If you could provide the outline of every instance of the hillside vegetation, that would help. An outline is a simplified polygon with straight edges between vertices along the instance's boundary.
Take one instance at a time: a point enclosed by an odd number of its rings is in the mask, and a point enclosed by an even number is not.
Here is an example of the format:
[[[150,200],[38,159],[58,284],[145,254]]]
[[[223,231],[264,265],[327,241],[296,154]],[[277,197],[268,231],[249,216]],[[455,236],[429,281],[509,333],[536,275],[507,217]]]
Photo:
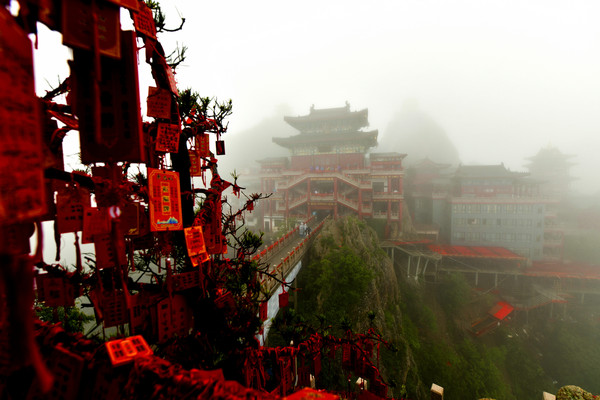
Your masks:
[[[333,333],[342,334],[349,325],[356,332],[366,331],[372,323],[394,347],[390,350],[381,345],[381,369],[384,376],[393,386],[388,394],[398,398],[429,399],[429,387],[435,383],[445,388],[445,400],[459,400],[489,398],[519,400],[541,398],[542,391],[556,393],[561,385],[575,384],[596,392],[600,391],[598,380],[600,373],[600,351],[593,347],[600,337],[595,322],[550,321],[531,312],[526,329],[516,317],[506,326],[502,326],[483,337],[475,338],[465,329],[471,321],[483,316],[498,299],[493,295],[473,291],[460,275],[448,275],[436,283],[417,282],[404,276],[380,247],[377,235],[363,222],[351,217],[329,223],[315,240],[298,279],[297,305],[291,312],[296,320],[319,326],[330,326]],[[334,361],[324,367],[324,375],[318,383],[321,387],[336,390],[348,389],[338,362]],[[289,318],[290,310],[283,318]]]

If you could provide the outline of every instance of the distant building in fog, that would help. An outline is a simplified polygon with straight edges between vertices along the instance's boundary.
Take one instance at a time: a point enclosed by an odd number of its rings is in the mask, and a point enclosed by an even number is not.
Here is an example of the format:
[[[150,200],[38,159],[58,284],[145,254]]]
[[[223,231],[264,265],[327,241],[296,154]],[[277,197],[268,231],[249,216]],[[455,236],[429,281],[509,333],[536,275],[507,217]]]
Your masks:
[[[453,245],[480,246],[497,246],[504,247],[531,260],[543,259],[544,237],[544,222],[546,210],[546,204],[540,196],[538,183],[527,178],[528,173],[514,172],[507,169],[502,165],[459,166],[452,178],[451,192],[448,198],[448,220],[445,227],[444,237]]]
[[[557,201],[543,195],[540,181],[531,178],[528,173],[510,171],[502,165],[486,165],[460,166],[451,174],[443,172],[449,166],[424,159],[407,170],[406,189],[407,204],[417,232],[424,238],[439,237],[432,234],[438,228],[440,241],[455,246],[480,246],[503,247],[531,260],[557,261],[562,259],[563,235],[556,223],[556,209]]]
[[[362,131],[368,124],[368,110],[352,111],[347,103],[345,107],[324,109],[311,108],[308,115],[283,117],[287,123],[300,132],[295,136],[273,138],[273,142],[290,150],[290,156],[259,160],[262,193],[274,193],[269,199],[262,201],[261,212],[264,229],[268,231],[276,229],[288,218],[306,219],[312,215],[330,215],[334,217],[346,215],[356,215],[360,218],[374,218],[384,221],[386,233],[390,236],[397,235],[401,230],[404,172],[401,163],[406,154],[394,153],[367,153],[369,149],[377,145],[378,130]]]
[[[526,165],[528,169],[531,177],[540,181],[540,187],[542,195],[556,199],[561,200],[570,193],[570,183],[574,180],[570,175],[570,168],[575,164],[569,161],[573,156],[564,154],[554,147],[549,146],[539,150],[535,156],[527,158],[530,162]]]

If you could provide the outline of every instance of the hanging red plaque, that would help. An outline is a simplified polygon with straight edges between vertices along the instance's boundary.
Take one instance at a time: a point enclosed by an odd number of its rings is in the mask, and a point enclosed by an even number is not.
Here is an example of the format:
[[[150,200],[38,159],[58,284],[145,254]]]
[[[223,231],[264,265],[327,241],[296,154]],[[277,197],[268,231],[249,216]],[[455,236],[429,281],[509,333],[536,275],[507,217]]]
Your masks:
[[[107,351],[113,366],[118,366],[132,362],[137,357],[142,357],[151,355],[153,352],[141,335],[137,335],[123,339],[116,339],[105,343]]]
[[[210,156],[209,141],[209,135],[207,134],[201,133],[196,136],[196,142],[195,146],[198,153],[200,157],[204,157],[206,158]]]
[[[195,226],[184,229],[188,253],[192,262],[194,266],[197,266],[199,262],[203,262],[207,261],[209,257],[207,253],[202,230],[202,226]]]
[[[167,90],[160,88],[152,87],[148,87],[147,108],[147,116],[157,118],[170,119],[171,115],[171,93]]]
[[[265,301],[261,303],[259,307],[259,317],[262,321],[266,321],[268,318],[268,303],[269,302]]]
[[[200,272],[198,269],[194,269],[193,271],[185,272],[173,275],[172,280],[173,291],[180,291],[199,286],[201,281]]]
[[[112,236],[109,234],[102,234],[98,235],[94,235],[94,241],[96,260],[96,266],[98,269],[113,268],[117,266],[126,264],[126,259],[119,257],[117,249],[114,246],[112,242]]]
[[[43,301],[46,306],[53,307],[60,307],[58,306],[70,307],[74,305],[74,299],[79,296],[76,292],[76,287],[62,276],[52,276],[49,274],[41,274],[36,277],[38,300]]]
[[[148,174],[150,205],[150,211],[151,231],[160,231],[183,230],[180,193],[179,174],[176,172],[148,168]]]
[[[120,290],[114,290],[112,291],[101,293],[100,306],[102,309],[104,327],[106,328],[114,326],[121,325],[128,323],[128,311],[126,303],[125,293]]]
[[[156,304],[156,310],[151,310],[155,319],[155,327],[157,336],[159,341],[163,341],[176,334],[182,336],[186,336],[192,327],[193,320],[192,311],[188,305],[183,295],[174,295],[172,299],[168,298],[164,299]]]
[[[142,331],[149,315],[148,300],[148,296],[143,295],[142,292],[134,295],[128,295],[128,304],[129,318],[130,328],[132,333],[137,333]]]
[[[99,235],[111,233],[111,227],[110,220],[104,211],[97,208],[89,207],[84,207],[83,220],[82,243],[93,243],[94,235]]]
[[[158,123],[157,129],[156,146],[156,151],[177,153],[179,148],[180,131],[180,127],[178,125],[163,123]]]
[[[154,22],[152,10],[143,3],[139,3],[139,8],[137,12],[132,13],[135,28],[137,32],[149,38],[156,39],[156,27]]]
[[[67,189],[58,193],[56,203],[56,221],[59,233],[75,232],[83,230],[83,222],[84,208],[90,206],[90,202],[89,193],[83,191],[76,188],[67,188]]]
[[[0,94],[0,141],[2,145],[0,151],[0,224],[11,224],[39,217],[46,213],[45,190],[43,174],[41,138],[41,126],[39,118],[38,103],[34,89],[32,46],[27,34],[15,23],[13,18],[5,8],[0,7],[0,80],[3,84]]]
[[[169,88],[174,95],[178,97],[178,91],[176,82],[173,69],[168,65],[165,62],[165,67],[167,78],[168,78]]]
[[[203,224],[203,229],[206,247],[209,254],[221,254],[227,251],[226,241],[222,233],[222,225],[221,221],[222,209],[222,204],[220,198],[218,198],[211,201],[205,201],[204,205],[207,209],[211,216],[209,223]]]
[[[140,104],[138,84],[138,76],[137,53],[135,33],[130,31],[123,31],[121,35],[121,60],[101,57],[101,80],[98,84],[98,94],[94,88],[95,80],[91,72],[94,68],[94,58],[91,52],[83,50],[74,51],[74,59],[72,64],[73,92],[75,99],[73,109],[79,120],[79,127],[81,147],[81,159],[84,164],[126,161],[131,162],[146,162],[146,156],[142,127],[141,116],[139,112]]]
[[[215,142],[216,148],[216,154],[219,155],[225,155],[225,142],[222,140],[218,140]]]
[[[202,160],[199,155],[197,150],[189,150],[190,168],[190,176],[202,176],[201,161]]]
[[[279,294],[279,307],[282,308],[287,307],[289,303],[289,292],[285,292],[285,291]]]
[[[104,55],[120,59],[121,55],[119,38],[120,28],[120,14],[119,7],[109,3],[97,1],[92,3],[88,1],[78,0],[63,0],[61,9],[63,14],[62,23],[63,43],[68,46],[88,50],[92,50],[97,39],[99,53]]]

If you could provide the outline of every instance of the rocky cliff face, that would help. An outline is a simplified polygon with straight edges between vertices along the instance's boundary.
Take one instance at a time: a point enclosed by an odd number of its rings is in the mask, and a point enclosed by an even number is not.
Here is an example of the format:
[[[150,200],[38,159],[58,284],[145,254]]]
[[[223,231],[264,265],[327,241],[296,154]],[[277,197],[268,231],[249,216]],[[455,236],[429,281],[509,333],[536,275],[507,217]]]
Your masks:
[[[397,397],[404,395],[403,386],[407,386],[408,379],[413,392],[419,395],[414,399],[427,398],[427,388],[418,377],[417,368],[410,347],[404,338],[402,323],[402,313],[400,305],[402,301],[399,283],[391,261],[380,245],[376,233],[363,222],[353,217],[333,221],[326,225],[314,243],[310,253],[308,263],[310,267],[305,269],[303,278],[313,282],[319,280],[318,269],[313,266],[336,251],[350,252],[355,255],[365,269],[372,272],[371,278],[360,295],[360,301],[350,309],[339,310],[340,314],[349,315],[355,332],[365,332],[372,322],[386,339],[395,347],[396,351],[391,351],[382,347],[382,362],[381,369],[386,379],[395,383],[396,387],[391,388],[389,395]],[[316,293],[317,303],[314,313],[327,313],[322,300],[325,293]],[[370,313],[374,315],[373,322],[366,316]],[[304,295],[310,295],[310,291],[306,291]],[[341,282],[337,289],[342,290]]]
[[[398,284],[391,262],[384,251],[379,246],[379,241],[374,231],[368,228],[365,223],[354,218],[345,218],[328,224],[323,230],[311,250],[311,258],[316,259],[321,258],[330,251],[344,246],[352,250],[360,259],[365,267],[374,273],[374,279],[369,283],[367,292],[363,294],[363,298],[358,310],[355,310],[357,315],[363,315],[370,311],[381,311],[400,302],[400,296]],[[356,320],[360,324],[364,321]],[[365,328],[359,324],[359,328]]]

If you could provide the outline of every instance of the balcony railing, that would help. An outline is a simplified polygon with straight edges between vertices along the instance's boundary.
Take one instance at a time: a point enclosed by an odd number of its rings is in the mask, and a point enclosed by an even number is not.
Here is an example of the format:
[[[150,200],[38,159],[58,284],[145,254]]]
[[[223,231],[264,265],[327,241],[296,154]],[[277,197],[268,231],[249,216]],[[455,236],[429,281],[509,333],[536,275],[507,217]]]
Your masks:
[[[403,194],[400,192],[373,192],[373,199],[378,199],[395,200],[399,200],[403,199]]]
[[[334,199],[334,194],[332,193],[311,193],[309,197],[311,202],[312,201],[333,201]]]

